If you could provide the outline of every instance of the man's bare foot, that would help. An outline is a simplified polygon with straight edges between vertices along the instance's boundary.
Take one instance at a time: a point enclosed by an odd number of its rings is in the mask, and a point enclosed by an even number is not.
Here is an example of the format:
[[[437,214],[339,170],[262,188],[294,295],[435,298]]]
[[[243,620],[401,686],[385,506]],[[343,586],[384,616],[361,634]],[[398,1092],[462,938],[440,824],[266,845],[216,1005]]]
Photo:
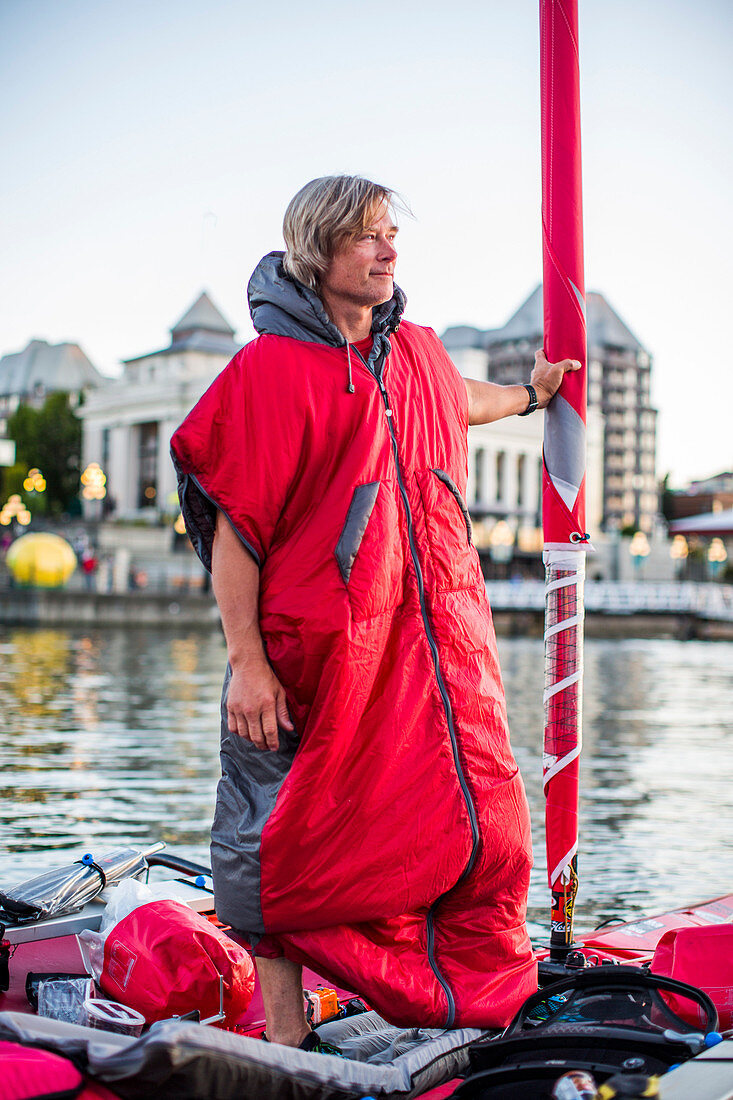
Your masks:
[[[274,1029],[267,1028],[266,1036],[269,1042],[298,1048],[311,1033],[311,1028],[306,1026],[304,1030],[298,1032]]]

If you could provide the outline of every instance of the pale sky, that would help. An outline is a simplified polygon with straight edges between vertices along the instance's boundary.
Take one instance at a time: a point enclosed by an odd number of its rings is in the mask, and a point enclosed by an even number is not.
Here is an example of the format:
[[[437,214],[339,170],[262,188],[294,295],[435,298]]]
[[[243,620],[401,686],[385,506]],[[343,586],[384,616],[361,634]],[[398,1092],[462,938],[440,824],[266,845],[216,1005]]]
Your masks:
[[[252,334],[245,297],[246,283],[261,254],[282,246],[281,221],[287,201],[305,181],[339,171],[365,174],[401,191],[416,215],[401,229],[398,280],[408,295],[408,319],[442,330],[451,324],[502,325],[541,278],[538,16],[535,0],[479,0],[280,3],[170,0],[0,0],[0,134],[4,165],[0,177],[0,354],[21,349],[32,337],[78,342],[102,372],[115,373],[119,360],[163,347],[172,325],[205,287],[245,342]],[[730,177],[733,169],[733,4],[726,0],[580,0],[587,288],[602,292],[654,357],[653,395],[660,412],[658,473],[671,472],[674,485],[733,467],[729,328],[733,242]]]

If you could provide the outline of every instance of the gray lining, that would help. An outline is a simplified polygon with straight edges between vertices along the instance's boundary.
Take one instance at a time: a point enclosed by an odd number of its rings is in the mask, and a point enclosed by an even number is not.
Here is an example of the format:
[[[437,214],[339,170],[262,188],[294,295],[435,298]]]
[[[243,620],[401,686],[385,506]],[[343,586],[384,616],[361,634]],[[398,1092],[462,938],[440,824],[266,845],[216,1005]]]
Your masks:
[[[220,919],[245,933],[250,940],[255,940],[264,933],[260,891],[260,849],[263,829],[273,810],[281,787],[292,765],[298,745],[298,735],[281,727],[279,731],[280,747],[277,752],[259,750],[250,741],[228,730],[226,702],[232,669],[227,665],[221,700],[221,778],[217,787],[216,809],[211,835],[211,855],[216,911]]]
[[[380,482],[372,482],[359,485],[355,487],[344,525],[334,552],[344,583],[348,584],[352,568],[364,535],[379,492]]]
[[[472,541],[472,527],[469,513],[466,505],[456,485],[450,476],[446,472],[439,468],[433,468],[432,472],[437,476],[439,480],[445,484],[455,499],[462,513],[466,527],[469,545]]]
[[[212,567],[212,549],[216,526],[216,512],[221,511],[240,540],[260,568],[261,560],[255,548],[238,529],[231,518],[203,488],[194,474],[184,474],[175,454],[171,452],[178,479],[178,491],[181,508],[188,535],[195,550],[206,569],[211,573]]]

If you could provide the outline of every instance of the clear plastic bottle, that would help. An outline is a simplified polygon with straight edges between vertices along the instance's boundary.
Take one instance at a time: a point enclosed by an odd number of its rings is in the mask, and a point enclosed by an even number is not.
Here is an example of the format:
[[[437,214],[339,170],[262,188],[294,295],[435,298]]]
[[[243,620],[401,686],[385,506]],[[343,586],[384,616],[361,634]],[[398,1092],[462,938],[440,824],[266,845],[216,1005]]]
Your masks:
[[[556,1081],[551,1094],[553,1100],[595,1100],[597,1093],[597,1085],[592,1075],[582,1070],[575,1070],[564,1074]]]

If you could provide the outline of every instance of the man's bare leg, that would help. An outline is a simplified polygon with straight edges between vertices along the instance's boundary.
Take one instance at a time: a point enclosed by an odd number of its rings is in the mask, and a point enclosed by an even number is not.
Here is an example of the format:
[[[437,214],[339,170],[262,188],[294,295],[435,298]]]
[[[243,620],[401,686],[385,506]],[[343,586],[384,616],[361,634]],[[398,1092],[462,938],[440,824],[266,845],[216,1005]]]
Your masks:
[[[306,1020],[302,981],[302,966],[283,957],[273,958],[255,958],[256,966],[265,1009],[267,1038],[272,1042],[297,1047],[312,1030]]]

